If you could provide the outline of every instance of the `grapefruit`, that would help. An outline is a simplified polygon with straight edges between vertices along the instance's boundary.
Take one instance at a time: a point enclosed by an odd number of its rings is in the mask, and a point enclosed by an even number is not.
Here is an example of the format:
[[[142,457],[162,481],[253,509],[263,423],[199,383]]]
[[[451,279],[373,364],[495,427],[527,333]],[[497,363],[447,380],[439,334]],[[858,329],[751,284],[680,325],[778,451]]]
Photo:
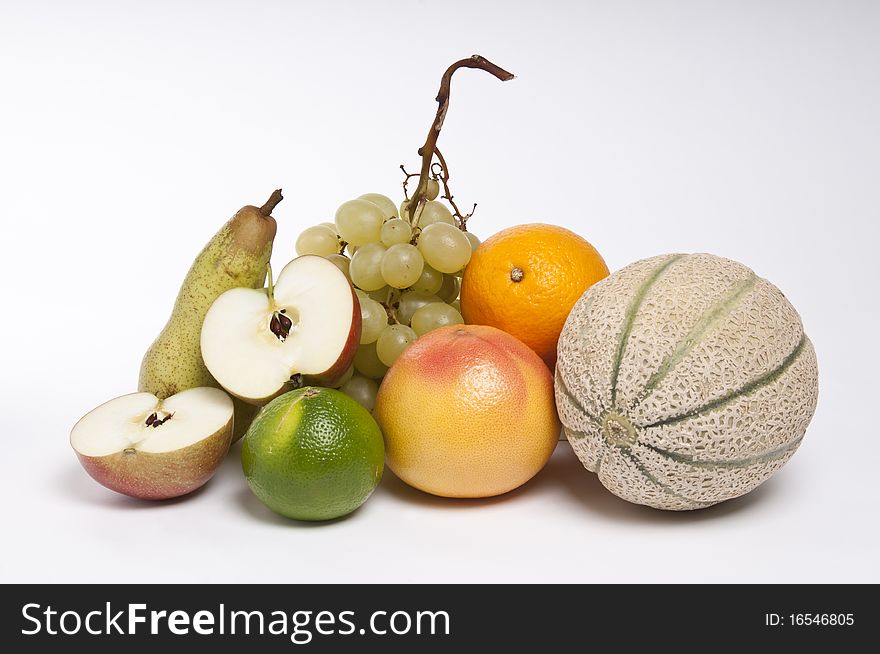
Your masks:
[[[386,439],[387,462],[390,469],[407,484],[434,495],[461,498],[489,497],[505,493],[529,481],[544,465],[556,446],[560,431],[554,400],[552,375],[541,359],[524,343],[497,328],[474,325],[450,325],[425,334],[407,348],[388,371],[378,393],[374,413]]]

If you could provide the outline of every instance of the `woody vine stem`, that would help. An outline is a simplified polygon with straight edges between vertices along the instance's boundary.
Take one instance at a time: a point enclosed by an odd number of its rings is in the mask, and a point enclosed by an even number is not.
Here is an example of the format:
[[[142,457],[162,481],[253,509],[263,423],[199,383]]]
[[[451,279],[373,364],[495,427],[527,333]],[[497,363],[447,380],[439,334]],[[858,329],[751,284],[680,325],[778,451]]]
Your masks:
[[[432,174],[441,180],[444,188],[444,197],[452,204],[459,228],[466,229],[466,220],[472,214],[462,215],[455,204],[448,186],[449,172],[444,158],[436,146],[449,106],[452,75],[460,68],[472,68],[486,71],[502,81],[507,81],[514,78],[513,74],[503,69],[480,55],[472,55],[471,57],[457,61],[447,68],[441,79],[440,87],[436,98],[438,108],[424,144],[418,151],[421,161],[418,184],[409,202],[409,212],[416,224],[420,213],[419,209],[426,201],[428,182]],[[405,175],[404,187],[405,193],[408,180],[417,175],[407,173],[403,166],[400,166]],[[435,154],[439,162],[434,162]],[[435,165],[439,169],[432,169]]]

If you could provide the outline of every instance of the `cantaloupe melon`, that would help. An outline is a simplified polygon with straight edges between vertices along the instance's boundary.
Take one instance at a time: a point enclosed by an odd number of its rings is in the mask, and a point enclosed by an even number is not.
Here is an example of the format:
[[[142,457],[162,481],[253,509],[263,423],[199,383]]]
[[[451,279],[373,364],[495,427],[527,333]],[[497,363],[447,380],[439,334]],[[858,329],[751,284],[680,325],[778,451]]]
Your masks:
[[[634,263],[592,286],[572,309],[559,340],[555,382],[557,404],[564,431],[579,459],[612,493],[631,502],[673,511],[702,508],[748,493],[780,469],[797,449],[815,410],[818,391],[817,358],[795,309],[777,288],[740,263],[708,254],[658,256]]]

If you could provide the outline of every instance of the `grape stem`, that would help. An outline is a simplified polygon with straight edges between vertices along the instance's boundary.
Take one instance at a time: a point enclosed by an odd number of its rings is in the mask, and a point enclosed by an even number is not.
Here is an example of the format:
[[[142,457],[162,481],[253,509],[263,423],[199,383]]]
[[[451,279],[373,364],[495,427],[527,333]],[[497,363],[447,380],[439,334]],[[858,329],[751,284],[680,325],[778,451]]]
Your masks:
[[[386,296],[385,302],[381,303],[381,304],[385,310],[388,317],[389,324],[399,324],[399,321],[397,317],[395,306],[395,301],[398,299],[399,291],[393,287],[389,287]]]
[[[410,201],[409,212],[415,226],[417,226],[420,206],[426,202],[427,185],[431,171],[431,166],[436,150],[436,144],[448,110],[449,104],[452,75],[460,68],[473,68],[485,71],[502,81],[507,81],[514,78],[513,74],[503,69],[478,54],[458,61],[447,68],[441,79],[440,87],[436,99],[438,103],[438,109],[434,120],[428,133],[425,143],[417,152],[422,159],[418,185]]]
[[[406,169],[404,164],[402,164],[399,166],[404,175],[403,188],[405,199],[408,200],[410,199],[408,192],[408,188],[409,180],[414,177],[419,177],[419,173],[409,173]]]
[[[443,194],[441,197],[447,200],[453,209],[453,215],[457,223],[457,227],[463,231],[468,231],[466,226],[468,219],[473,215],[478,203],[474,203],[470,212],[463,215],[454,201],[453,196],[448,185],[448,181],[450,177],[445,159],[439,149],[435,145],[434,152],[438,161],[432,165],[432,173],[443,185]],[[438,170],[433,170],[434,166],[438,166]]]

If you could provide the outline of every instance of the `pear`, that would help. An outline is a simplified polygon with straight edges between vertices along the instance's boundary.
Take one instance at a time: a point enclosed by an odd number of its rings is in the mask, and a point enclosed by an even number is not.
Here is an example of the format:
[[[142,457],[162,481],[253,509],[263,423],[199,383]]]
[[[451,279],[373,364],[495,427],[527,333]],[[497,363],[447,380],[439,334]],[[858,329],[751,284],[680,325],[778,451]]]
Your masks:
[[[141,365],[138,386],[140,392],[151,393],[161,400],[188,389],[200,387],[220,387],[203,362],[200,345],[201,328],[205,315],[216,298],[232,288],[263,288],[277,227],[271,212],[282,199],[281,189],[275,191],[262,207],[246,206],[239,210],[210,240],[195,259],[181,286],[169,320],[145,354]],[[235,398],[233,442],[244,434],[259,408]]]

